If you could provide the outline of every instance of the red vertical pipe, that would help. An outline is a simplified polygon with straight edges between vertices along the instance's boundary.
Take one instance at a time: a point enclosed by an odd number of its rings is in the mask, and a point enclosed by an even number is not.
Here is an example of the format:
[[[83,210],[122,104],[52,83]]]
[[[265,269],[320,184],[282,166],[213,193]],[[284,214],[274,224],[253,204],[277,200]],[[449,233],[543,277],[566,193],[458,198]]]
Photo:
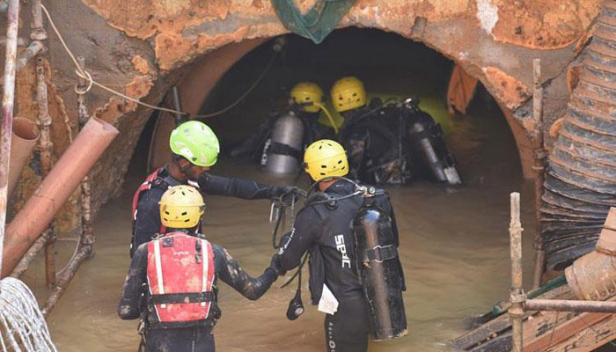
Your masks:
[[[6,218],[8,186],[8,177],[11,141],[15,85],[15,69],[17,49],[17,40],[19,13],[20,5],[18,0],[11,0],[9,4],[7,27],[6,55],[2,105],[2,115],[3,117],[0,138],[0,270],[1,268]]]

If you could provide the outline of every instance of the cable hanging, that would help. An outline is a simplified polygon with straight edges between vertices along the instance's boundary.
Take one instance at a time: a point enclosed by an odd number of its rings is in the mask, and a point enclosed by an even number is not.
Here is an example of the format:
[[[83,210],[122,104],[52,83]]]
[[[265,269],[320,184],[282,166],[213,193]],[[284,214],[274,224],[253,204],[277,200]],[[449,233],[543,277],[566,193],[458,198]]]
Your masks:
[[[153,105],[142,102],[138,99],[126,95],[102,84],[93,79],[92,75],[87,71],[82,69],[78,63],[74,55],[70,49],[53,21],[51,16],[45,6],[41,4],[41,7],[45,14],[53,30],[57,36],[65,50],[74,64],[76,68],[75,72],[77,76],[88,81],[88,87],[83,90],[78,92],[78,94],[83,94],[89,91],[94,85],[108,92],[127,100],[151,109],[182,115],[188,115],[187,112],[177,110]],[[225,108],[210,114],[198,115],[194,116],[197,118],[206,118],[216,116],[224,113],[230,110],[236,106],[248,96],[257,86],[265,76],[271,67],[280,50],[281,49],[275,50],[274,54],[261,74],[249,89],[233,103]]]

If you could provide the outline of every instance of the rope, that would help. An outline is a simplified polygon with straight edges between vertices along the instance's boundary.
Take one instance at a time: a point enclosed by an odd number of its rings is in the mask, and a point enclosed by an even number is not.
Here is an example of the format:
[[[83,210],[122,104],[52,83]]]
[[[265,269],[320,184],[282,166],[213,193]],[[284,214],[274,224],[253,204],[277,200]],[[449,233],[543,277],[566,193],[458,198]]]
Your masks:
[[[599,337],[608,343],[613,346],[616,346],[616,343],[612,341],[611,341],[605,337],[605,334],[600,333],[594,328],[590,325],[583,319],[582,315],[579,316],[580,319],[587,327],[589,329],[596,334],[597,337]]]
[[[244,100],[258,85],[266,75],[270,69],[277,56],[278,51],[274,51],[274,53],[264,69],[257,79],[246,92],[240,96],[237,100],[228,106],[220,110],[211,113],[200,115],[196,115],[195,118],[207,118],[217,116],[223,114],[228,111],[232,109]]]
[[[0,336],[0,344],[4,351],[49,352],[58,352],[52,341],[44,318],[39,308],[36,300],[33,294],[27,286],[18,279],[8,277],[0,280],[0,318],[0,322],[4,329],[3,333]]]
[[[56,34],[62,45],[74,64],[76,68],[75,72],[78,77],[88,81],[88,87],[83,90],[75,91],[79,94],[84,94],[88,92],[93,85],[122,98],[140,105],[156,110],[168,112],[173,114],[188,115],[187,112],[166,108],[145,103],[135,98],[126,95],[108,87],[94,80],[90,73],[80,67],[74,55],[69,48],[60,32],[53,21],[51,16],[45,6],[41,4],[41,7],[45,14],[53,30]],[[275,51],[275,52],[263,71],[250,88],[232,104],[221,110],[212,113],[201,115],[196,115],[195,118],[207,118],[220,115],[232,109],[245,99],[257,86],[265,76],[271,67],[279,51]]]
[[[554,336],[558,321],[558,319],[560,312],[557,312],[554,321],[553,326],[548,343],[547,348],[548,349],[551,347],[553,338]]]
[[[45,6],[41,4],[41,7],[45,14],[51,26],[65,50],[73,62],[76,68],[75,72],[79,77],[88,81],[90,87],[93,85],[113,94],[140,105],[156,110],[166,111],[175,114],[180,114],[185,115],[188,113],[184,112],[156,106],[142,102],[138,99],[130,97],[124,94],[110,88],[94,80],[91,75],[80,67],[74,55],[67,45],[63,37],[60,33],[52,19],[52,18]]]

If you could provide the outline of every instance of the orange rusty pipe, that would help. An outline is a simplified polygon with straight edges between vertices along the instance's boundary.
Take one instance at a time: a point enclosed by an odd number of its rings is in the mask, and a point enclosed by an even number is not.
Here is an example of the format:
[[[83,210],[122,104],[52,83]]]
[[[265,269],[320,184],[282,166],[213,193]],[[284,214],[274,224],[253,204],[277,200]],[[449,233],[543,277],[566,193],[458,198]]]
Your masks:
[[[28,249],[42,233],[61,207],[94,165],[119,132],[116,128],[106,122],[92,117],[62,156],[32,196],[26,203],[24,207],[7,227],[4,248],[4,256],[1,277],[5,277],[11,273]]]
[[[10,198],[25,166],[30,159],[33,150],[39,137],[39,130],[35,122],[25,118],[17,117],[13,121],[13,133],[11,139],[11,148],[9,169],[8,190],[8,198]]]

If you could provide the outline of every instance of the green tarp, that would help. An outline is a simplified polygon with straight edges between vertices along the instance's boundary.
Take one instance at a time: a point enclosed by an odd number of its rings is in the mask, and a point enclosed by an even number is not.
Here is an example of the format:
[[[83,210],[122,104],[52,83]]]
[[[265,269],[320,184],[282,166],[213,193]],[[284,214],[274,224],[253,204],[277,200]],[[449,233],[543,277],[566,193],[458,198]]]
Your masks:
[[[302,15],[293,0],[271,0],[278,17],[288,30],[303,37],[310,39],[317,44],[321,43],[325,37],[331,33],[342,18],[349,10],[356,0],[318,0],[313,7],[306,13]]]

